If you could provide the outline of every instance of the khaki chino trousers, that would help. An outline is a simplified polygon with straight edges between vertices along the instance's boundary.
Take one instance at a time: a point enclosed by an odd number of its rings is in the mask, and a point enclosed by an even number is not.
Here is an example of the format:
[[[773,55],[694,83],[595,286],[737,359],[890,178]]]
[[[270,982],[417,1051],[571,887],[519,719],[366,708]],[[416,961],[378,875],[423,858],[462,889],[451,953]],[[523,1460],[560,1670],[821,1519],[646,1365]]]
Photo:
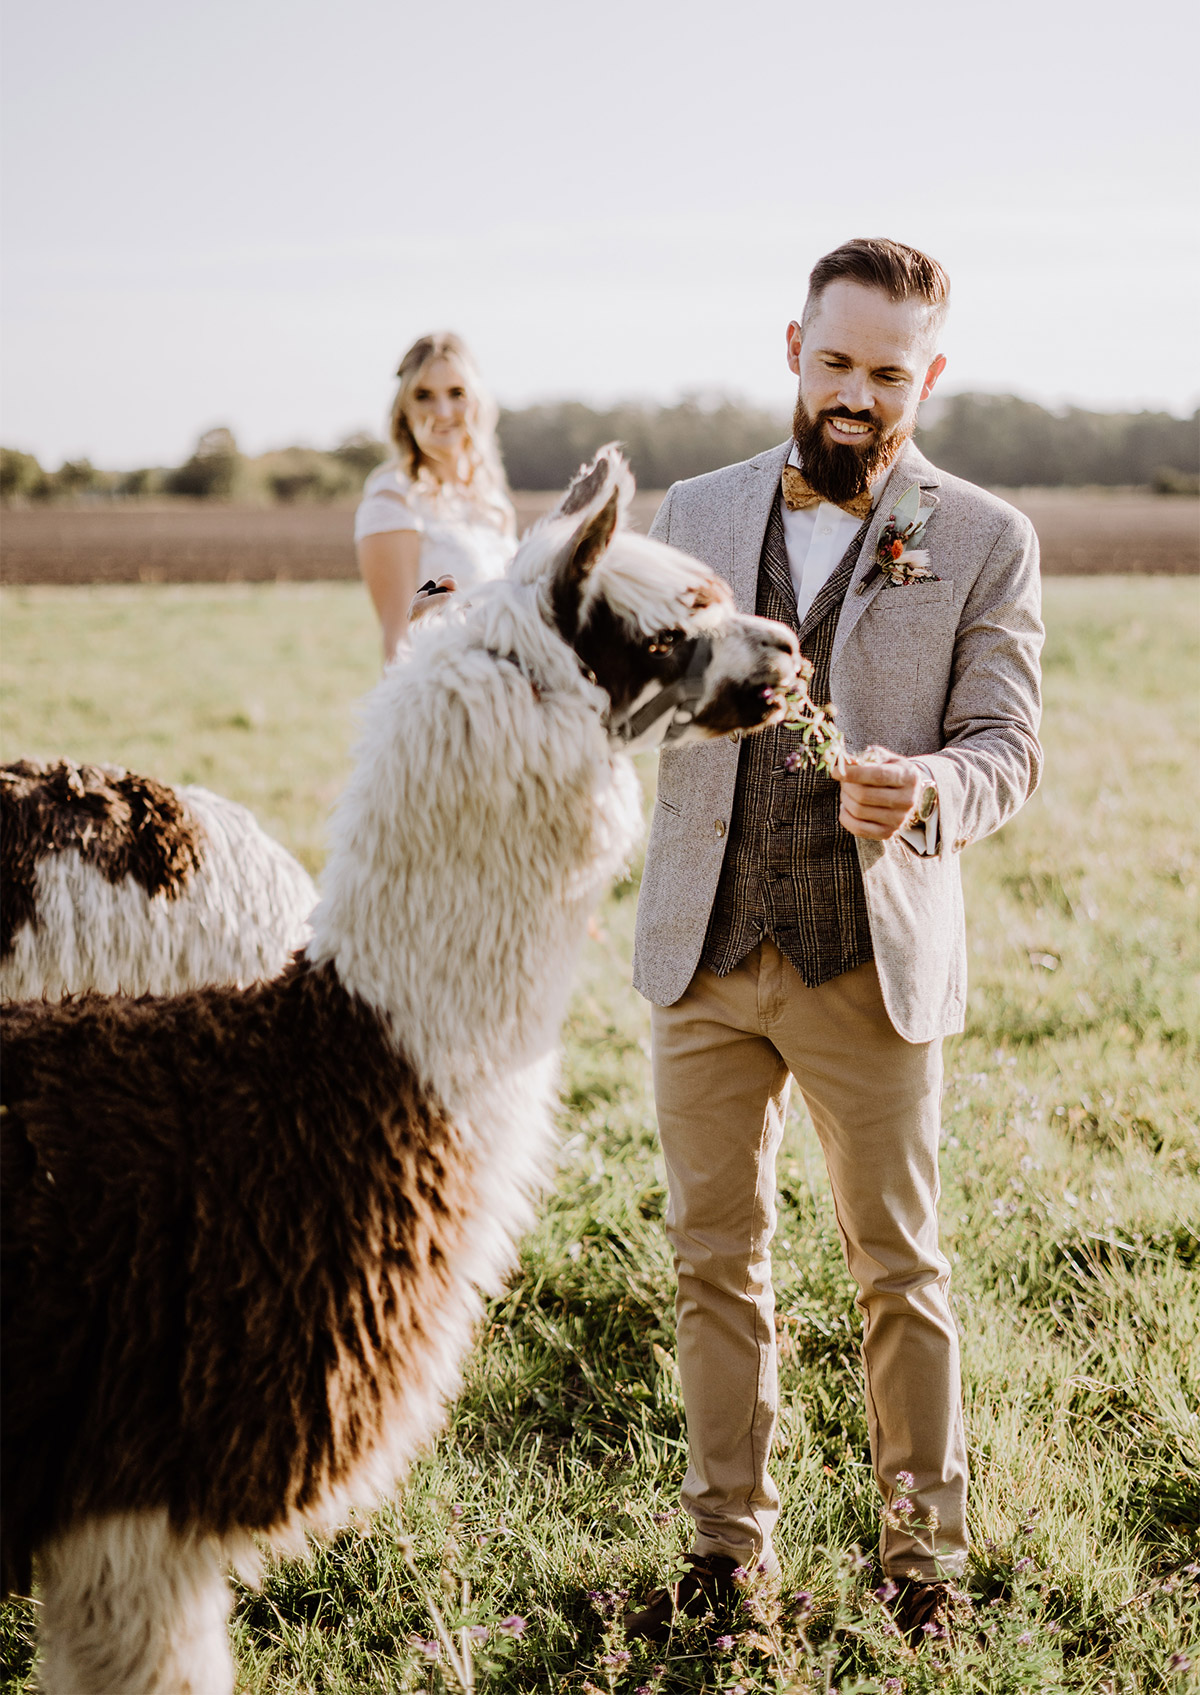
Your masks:
[[[667,1224],[677,1271],[677,1356],[687,1418],[689,1457],[682,1502],[696,1524],[694,1551],[775,1566],[772,1539],[780,1502],[768,1468],[778,1397],[770,1243],[776,1227],[775,1166],[793,1076],[802,1093],[824,1151],[846,1263],[859,1289],[867,1416],[874,1472],[886,1505],[880,1553],[890,1576],[960,1574],[966,1557],[966,1464],[957,1333],[949,1302],[949,1265],[939,1250],[937,1224],[941,1043],[909,1044],[896,1033],[887,1015],[873,962],[811,989],[768,939],[724,978],[701,967],[677,1004],[652,1008],[654,1088],[669,1189]]]

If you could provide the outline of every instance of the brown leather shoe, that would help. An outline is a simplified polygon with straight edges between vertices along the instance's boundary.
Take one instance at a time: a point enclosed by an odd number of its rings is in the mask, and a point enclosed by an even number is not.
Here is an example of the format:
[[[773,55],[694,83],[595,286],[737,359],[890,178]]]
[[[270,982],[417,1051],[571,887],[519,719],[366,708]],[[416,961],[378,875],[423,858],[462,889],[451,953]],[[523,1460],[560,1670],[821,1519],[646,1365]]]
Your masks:
[[[735,1558],[727,1556],[690,1554],[687,1558],[690,1568],[678,1582],[653,1591],[642,1608],[624,1615],[623,1624],[626,1638],[665,1643],[679,1615],[698,1620],[711,1612],[719,1618],[731,1611],[742,1594],[732,1574],[742,1569]]]
[[[890,1603],[892,1615],[910,1647],[916,1648],[927,1642],[946,1641],[950,1637],[952,1603],[954,1599],[953,1585],[944,1580],[923,1582],[912,1579],[900,1581],[896,1594]]]

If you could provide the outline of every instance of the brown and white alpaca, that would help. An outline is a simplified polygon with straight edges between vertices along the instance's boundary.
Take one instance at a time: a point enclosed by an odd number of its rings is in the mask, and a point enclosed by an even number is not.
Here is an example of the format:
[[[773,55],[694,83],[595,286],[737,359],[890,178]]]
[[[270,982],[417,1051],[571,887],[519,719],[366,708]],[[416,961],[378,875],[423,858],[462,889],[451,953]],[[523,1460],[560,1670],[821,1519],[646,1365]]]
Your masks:
[[[796,671],[796,641],[783,627],[736,613],[727,587],[697,561],[619,528],[633,483],[616,449],[605,449],[519,549],[509,574],[423,622],[369,699],[355,770],[336,813],[325,890],[305,954],[272,983],[157,1000],[84,999],[4,1009],[5,1279],[4,1578],[24,1588],[36,1556],[42,1585],[42,1681],[50,1695],[229,1695],[225,1568],[254,1566],[254,1538],[291,1550],[381,1499],[440,1423],[482,1302],[506,1272],[550,1146],[556,1038],[588,912],[635,842],[642,818],[629,746],[753,729],[777,718]]]
[[[245,984],[275,975],[307,937],[318,890],[304,868],[262,829],[247,808],[198,786],[172,788],[119,767],[22,760],[0,768],[0,1000],[19,1000],[84,992],[167,995],[208,984]]]

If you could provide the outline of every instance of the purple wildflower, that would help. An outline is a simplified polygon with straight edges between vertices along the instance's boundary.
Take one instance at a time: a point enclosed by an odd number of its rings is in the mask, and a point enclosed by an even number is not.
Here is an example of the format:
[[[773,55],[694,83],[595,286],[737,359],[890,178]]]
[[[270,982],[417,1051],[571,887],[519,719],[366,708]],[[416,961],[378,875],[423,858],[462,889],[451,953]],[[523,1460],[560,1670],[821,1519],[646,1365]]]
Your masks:
[[[1026,1631],[1017,1637],[1017,1646],[1028,1646],[1032,1641],[1032,1632]]]
[[[736,1583],[740,1583],[745,1581],[749,1574],[745,1567],[740,1565],[731,1572],[732,1580]]]
[[[424,1657],[431,1662],[438,1661],[441,1657],[441,1644],[435,1639],[421,1639],[415,1644]]]
[[[915,1487],[915,1482],[913,1474],[908,1471],[903,1470],[897,1473],[896,1481],[896,1485],[899,1490],[906,1493]]]
[[[726,1634],[716,1638],[714,1645],[717,1649],[723,1652],[728,1652],[734,1647],[734,1636]]]
[[[1192,1662],[1187,1654],[1181,1652],[1177,1652],[1172,1655],[1168,1665],[1168,1672],[1185,1672],[1191,1669]]]
[[[1029,1569],[1034,1563],[1031,1557],[1023,1557],[1014,1564],[1014,1571],[1019,1572]]]
[[[496,1628],[503,1633],[512,1637],[517,1638],[523,1635],[527,1628],[527,1620],[517,1615],[511,1615],[499,1622]]]
[[[897,1517],[903,1519],[912,1517],[915,1511],[912,1501],[907,1497],[901,1497],[892,1503],[893,1510]]]
[[[489,1630],[486,1625],[478,1624],[468,1628],[467,1634],[469,1639],[476,1642],[483,1642],[487,1640],[489,1635]]]
[[[619,1669],[629,1664],[632,1656],[628,1650],[620,1649],[601,1657],[599,1663],[606,1668]]]
[[[658,1526],[664,1526],[670,1522],[674,1515],[671,1511],[652,1514],[652,1522]]]
[[[875,1590],[874,1595],[881,1603],[886,1604],[893,1600],[899,1592],[899,1587],[891,1578],[887,1578],[882,1585]]]
[[[793,1604],[798,1614],[803,1616],[812,1610],[813,1596],[811,1592],[802,1590],[796,1592],[793,1598]]]

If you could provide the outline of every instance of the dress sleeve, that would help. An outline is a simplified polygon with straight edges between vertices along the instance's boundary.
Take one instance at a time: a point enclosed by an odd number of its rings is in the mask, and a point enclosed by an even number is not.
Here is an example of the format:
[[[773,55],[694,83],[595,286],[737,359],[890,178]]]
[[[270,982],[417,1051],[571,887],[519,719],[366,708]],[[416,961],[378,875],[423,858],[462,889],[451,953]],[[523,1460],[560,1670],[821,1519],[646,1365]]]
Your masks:
[[[368,481],[355,516],[354,538],[356,542],[371,534],[401,531],[423,531],[425,527],[422,518],[413,511],[404,491],[396,486],[372,486],[373,479]]]

